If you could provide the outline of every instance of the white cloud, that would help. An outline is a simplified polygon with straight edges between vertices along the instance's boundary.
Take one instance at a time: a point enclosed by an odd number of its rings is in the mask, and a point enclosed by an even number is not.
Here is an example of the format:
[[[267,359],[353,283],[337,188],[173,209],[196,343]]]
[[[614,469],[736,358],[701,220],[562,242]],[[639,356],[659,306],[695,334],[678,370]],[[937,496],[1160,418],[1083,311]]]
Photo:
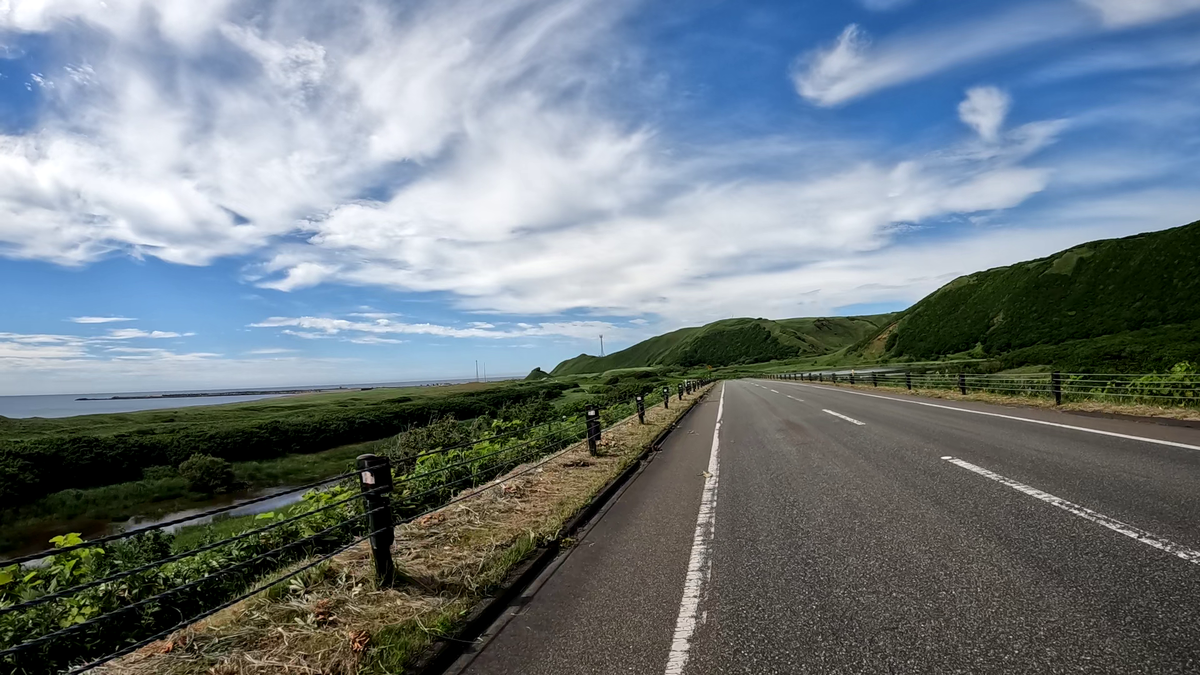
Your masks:
[[[281,333],[308,338],[319,338],[332,337],[342,333],[365,334],[376,336],[391,334],[425,335],[458,338],[508,339],[541,336],[592,337],[603,331],[620,332],[618,328],[609,322],[597,321],[579,321],[545,322],[536,325],[522,324],[515,330],[501,330],[489,325],[483,327],[476,325],[463,328],[427,323],[401,323],[382,319],[372,322],[363,322],[337,318],[305,316],[301,317],[272,317],[249,326],[256,328],[285,328]],[[358,341],[366,338],[356,336],[349,341]],[[291,328],[300,328],[304,331],[295,331]]]
[[[1200,10],[1200,0],[1076,0],[1020,3],[992,15],[951,24],[932,25],[905,30],[874,44],[859,26],[850,23],[831,44],[802,55],[793,65],[792,77],[797,93],[822,107],[838,105],[874,92],[1003,54],[1045,43],[1052,44],[1106,30],[1118,30],[1165,20]]]
[[[194,335],[193,333],[181,333],[162,331],[148,331],[132,329],[110,329],[106,337],[109,339],[122,340],[143,338],[156,339],[161,339],[187,337]]]
[[[859,93],[857,89],[863,88],[862,84],[853,85],[848,88],[846,83],[854,80],[869,62],[869,41],[863,30],[856,24],[849,24],[830,47],[812,52],[794,64],[792,76],[797,91],[800,95],[826,105],[838,103]]]
[[[375,336],[364,336],[362,337],[352,338],[347,341],[357,344],[375,345],[390,344],[402,344],[409,341]]]
[[[178,353],[163,349],[143,348],[119,348],[115,352],[85,343],[83,338],[67,338],[73,341],[70,345],[44,345],[33,349],[28,340],[40,336],[21,336],[22,341],[11,339],[14,334],[0,335],[0,395],[29,395],[33,394],[228,388],[232,387],[297,386],[350,381],[369,381],[378,375],[378,364],[342,359],[305,358],[283,355],[276,358],[230,359],[211,352]]]
[[[72,336],[41,334],[22,334],[7,332],[0,332],[0,340],[9,340],[20,343],[27,344],[43,344],[82,343],[86,342],[87,338]]]
[[[698,175],[690,187],[661,193],[657,202],[643,206],[638,200],[620,212],[601,212],[577,224],[496,236],[487,225],[486,213],[504,211],[499,207],[481,208],[479,217],[458,214],[459,205],[479,201],[469,187],[440,174],[427,178],[444,197],[438,202],[427,202],[423,219],[406,215],[411,206],[404,191],[388,202],[355,205],[349,213],[336,213],[318,226],[323,230],[306,249],[290,249],[267,265],[281,270],[310,259],[338,269],[338,280],[357,285],[382,285],[410,291],[452,292],[462,309],[534,314],[582,309],[613,314],[686,314],[689,309],[663,300],[674,296],[674,289],[699,283],[715,269],[727,275],[749,274],[759,267],[797,266],[806,262],[879,249],[891,241],[896,224],[928,221],[959,213],[968,214],[1013,207],[1047,187],[1049,172],[1019,165],[1021,160],[1053,141],[1058,125],[1037,124],[1020,127],[983,152],[961,148],[889,164],[846,157],[828,165],[814,160],[798,164],[813,172],[790,177],[732,183],[711,182]],[[405,222],[406,237],[391,241],[382,239],[393,222]]]
[[[221,354],[206,352],[179,353],[161,348],[113,346],[112,337],[100,337],[2,332],[0,336],[0,394],[49,393],[55,391],[82,391],[93,376],[105,378],[109,386],[93,390],[114,389],[111,385],[117,382],[145,384],[144,377],[158,377],[161,383],[180,376],[178,363],[211,362]]]
[[[904,32],[879,42],[872,42],[860,27],[850,24],[832,44],[802,56],[793,65],[792,78],[797,91],[803,97],[821,106],[838,105],[873,92],[925,77],[938,72],[1012,51],[1025,46],[1072,36],[1089,30],[1094,22],[1085,14],[1068,5],[1057,3],[1025,3],[994,15],[949,26],[941,25]]]
[[[984,141],[991,143],[996,142],[1005,119],[1011,106],[1011,99],[1006,93],[996,87],[982,86],[969,89],[966,98],[961,102],[958,108],[960,119],[977,132]]]
[[[42,344],[25,340],[6,340],[0,339],[0,360],[13,359],[50,359],[81,358],[87,355],[85,348],[80,343],[68,344]]]
[[[80,316],[82,317],[73,317],[67,320],[75,323],[82,324],[99,324],[115,322],[123,322],[137,320],[133,318],[118,317]]]
[[[251,355],[277,355],[297,352],[297,350],[284,348],[265,348],[263,349],[259,349],[251,350],[245,353]]]
[[[451,0],[402,7],[374,0],[345,2],[334,16],[321,7],[274,1],[252,8],[227,0],[196,5],[186,1],[115,0],[105,3],[16,0],[0,13],[0,29],[71,34],[72,52],[63,68],[88,63],[87,85],[66,77],[49,93],[38,130],[22,136],[0,136],[0,237],[6,255],[80,265],[117,252],[194,265],[262,249],[280,237],[308,229],[307,221],[352,204],[368,187],[388,184],[398,170],[461,154],[460,171],[476,162],[505,163],[494,184],[475,173],[485,197],[513,200],[523,208],[499,226],[520,227],[531,211],[556,218],[577,199],[610,206],[609,190],[593,188],[619,176],[614,166],[638,137],[590,116],[586,102],[608,77],[585,66],[593,55],[605,53],[608,30],[626,3]],[[263,284],[283,291],[312,286],[331,278],[338,268],[311,262],[290,267],[284,276]],[[541,133],[579,140],[571,148],[540,143]],[[625,164],[630,184],[638,179],[637,162]],[[540,181],[552,181],[524,197],[513,187],[533,188]],[[210,66],[217,59],[223,64],[219,81]],[[544,197],[558,190],[561,204]],[[163,49],[173,66],[163,69]],[[143,46],[160,43],[153,54]]]
[[[1172,18],[1200,10],[1200,0],[1078,0],[1085,5],[1098,11],[1107,25],[1121,27],[1150,23]]]
[[[1001,131],[1003,115],[970,114],[988,147],[915,148],[900,156],[833,140],[755,139],[742,142],[680,144],[666,130],[630,121],[642,102],[633,51],[613,33],[628,3],[593,0],[445,0],[407,4],[348,0],[335,13],[307,4],[111,0],[106,4],[48,0],[9,3],[0,25],[15,31],[51,31],[73,50],[47,76],[55,81],[35,130],[21,136],[0,136],[0,255],[80,265],[116,254],[201,266],[223,256],[256,255],[245,277],[260,286],[285,291],[332,283],[447,294],[458,309],[539,315],[572,311],[705,319],[744,302],[788,308],[801,287],[783,282],[747,291],[746,282],[834,261],[853,261],[887,248],[901,229],[1016,207],[1051,184],[1053,170],[1026,162],[1063,128],[1053,121]],[[1096,15],[1072,3],[1027,4],[970,22],[870,41],[853,25],[832,45],[799,61],[793,74],[800,93],[822,105],[836,105],[872,91],[1027,45],[1078,34],[1099,24]],[[420,335],[496,339],[553,336],[588,339],[619,330],[604,321],[452,326],[396,321],[397,315],[360,308],[347,319],[285,316],[260,324],[303,339]],[[176,333],[138,331],[109,334],[114,339],[184,337]]]
[[[326,334],[301,331],[297,331],[286,329],[281,331],[281,333],[304,339],[323,339],[331,337],[333,336],[330,334]]]

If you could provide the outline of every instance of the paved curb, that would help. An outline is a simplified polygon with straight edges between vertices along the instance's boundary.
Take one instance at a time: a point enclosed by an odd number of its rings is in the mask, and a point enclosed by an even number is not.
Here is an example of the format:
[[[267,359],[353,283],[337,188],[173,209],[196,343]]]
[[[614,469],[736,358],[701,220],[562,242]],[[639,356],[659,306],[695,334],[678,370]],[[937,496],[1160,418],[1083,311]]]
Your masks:
[[[407,671],[424,675],[436,675],[446,672],[468,648],[498,620],[506,609],[525,592],[561,552],[563,540],[572,537],[598,513],[603,510],[627,482],[644,468],[648,457],[659,449],[665,439],[713,389],[692,400],[683,414],[659,433],[649,445],[628,467],[615,477],[582,509],[566,522],[556,538],[542,546],[531,558],[516,567],[502,586],[492,597],[484,600],[472,609],[461,629],[452,637],[438,640],[427,650],[425,655]]]

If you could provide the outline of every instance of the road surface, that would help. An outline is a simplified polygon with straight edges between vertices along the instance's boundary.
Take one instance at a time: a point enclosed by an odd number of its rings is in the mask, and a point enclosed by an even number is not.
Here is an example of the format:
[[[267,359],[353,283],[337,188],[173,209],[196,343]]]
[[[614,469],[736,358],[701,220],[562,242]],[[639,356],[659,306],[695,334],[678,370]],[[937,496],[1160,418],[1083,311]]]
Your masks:
[[[664,448],[570,551],[453,670],[474,675],[809,673],[1200,673],[1200,429],[1094,418],[1049,411],[923,399],[881,389],[867,391],[771,380],[741,380],[720,384],[669,438]]]

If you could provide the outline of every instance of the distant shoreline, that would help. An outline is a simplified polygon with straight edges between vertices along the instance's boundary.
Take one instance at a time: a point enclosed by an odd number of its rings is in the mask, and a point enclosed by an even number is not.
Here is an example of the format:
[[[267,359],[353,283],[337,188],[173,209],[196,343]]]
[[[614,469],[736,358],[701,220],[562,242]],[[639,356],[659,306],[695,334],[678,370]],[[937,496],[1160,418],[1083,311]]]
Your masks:
[[[188,398],[247,396],[293,395],[345,391],[357,391],[362,389],[349,389],[345,387],[337,387],[335,388],[305,389],[273,390],[258,390],[215,392],[183,393],[132,395],[117,395],[105,397],[81,397],[74,399],[78,401],[98,401]]]

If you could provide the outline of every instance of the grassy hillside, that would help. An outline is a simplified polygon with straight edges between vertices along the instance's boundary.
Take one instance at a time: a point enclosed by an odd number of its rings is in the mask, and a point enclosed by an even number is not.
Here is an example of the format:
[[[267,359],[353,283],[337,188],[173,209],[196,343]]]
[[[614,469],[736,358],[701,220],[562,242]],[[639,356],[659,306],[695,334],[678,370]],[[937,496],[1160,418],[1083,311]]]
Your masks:
[[[1128,368],[1152,368],[1159,358],[1136,344],[1167,345],[1170,336],[1195,335],[1195,328],[1182,326],[1200,318],[1200,222],[1168,230],[1083,244],[1049,257],[971,274],[954,280],[901,314],[894,326],[888,326],[859,342],[851,351],[884,358],[928,358],[971,351],[980,356],[1012,355],[1009,362],[1031,363],[1040,359],[1083,366],[1076,357],[1067,358],[1070,350],[1092,355],[1087,358]],[[1055,351],[1047,347],[1073,343]],[[1164,333],[1161,329],[1168,326],[1178,326]]]
[[[652,338],[615,353],[602,357],[583,355],[560,363],[551,373],[556,376],[603,372],[615,369],[657,366],[723,366],[830,353],[853,344],[891,321],[894,314],[872,316],[786,319],[777,321],[745,318],[721,320],[701,327],[685,328]]]
[[[685,339],[701,328],[690,327],[681,329],[645,340],[626,349],[601,357],[582,354],[579,356],[562,362],[551,371],[553,376],[574,374],[597,373],[613,369],[643,367],[658,364],[663,356]]]

